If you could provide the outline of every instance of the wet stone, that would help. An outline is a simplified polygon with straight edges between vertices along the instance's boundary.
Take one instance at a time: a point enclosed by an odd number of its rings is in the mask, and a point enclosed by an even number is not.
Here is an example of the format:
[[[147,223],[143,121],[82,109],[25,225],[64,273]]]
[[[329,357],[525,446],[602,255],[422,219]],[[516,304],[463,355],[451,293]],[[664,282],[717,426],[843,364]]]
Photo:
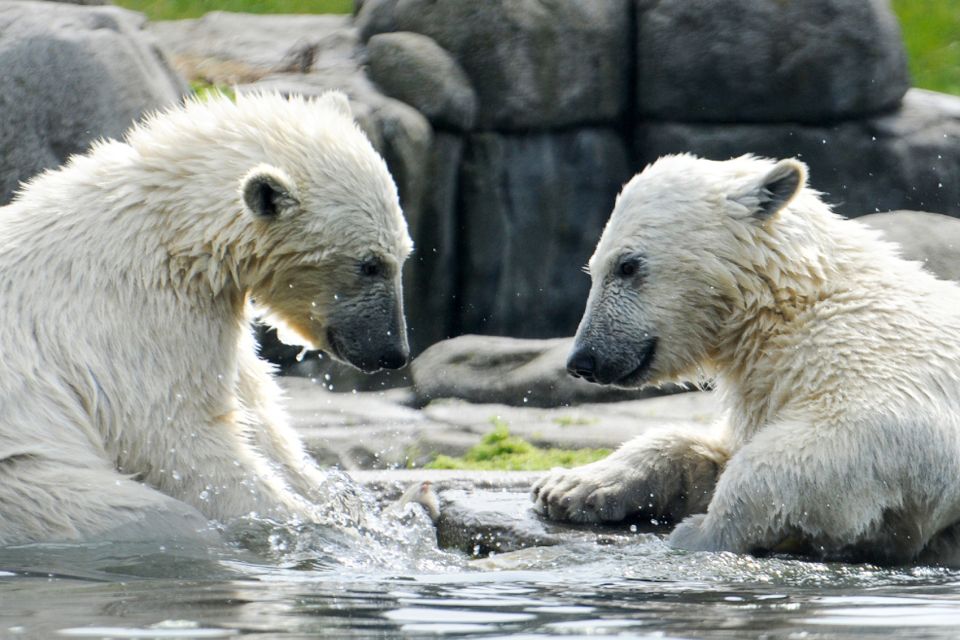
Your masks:
[[[577,542],[602,542],[604,538],[626,529],[618,528],[579,526],[556,523],[540,518],[534,511],[528,492],[479,490],[475,489],[450,489],[439,492],[440,516],[436,523],[438,544],[443,548],[453,548],[479,558],[499,553],[507,553],[530,547],[552,546]]]

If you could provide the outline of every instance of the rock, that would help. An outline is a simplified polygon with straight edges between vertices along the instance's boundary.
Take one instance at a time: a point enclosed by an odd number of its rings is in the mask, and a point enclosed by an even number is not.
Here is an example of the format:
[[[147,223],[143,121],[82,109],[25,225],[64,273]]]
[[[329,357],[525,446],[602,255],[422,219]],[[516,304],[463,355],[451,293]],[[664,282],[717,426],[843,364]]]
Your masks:
[[[86,7],[46,2],[7,1],[0,4],[0,64],[5,90],[0,96],[0,204],[7,204],[18,184],[45,169],[59,166],[69,155],[85,151],[92,142],[102,137],[120,137],[141,115],[178,102],[187,87],[172,70],[152,37],[143,30],[144,18],[139,14],[114,7]]]
[[[911,84],[898,23],[887,0],[818,0],[763,2],[752,0],[697,0],[681,2],[637,1],[637,108],[642,118],[695,122],[822,122],[866,116],[894,108]]]
[[[426,404],[437,398],[458,398],[477,403],[495,403],[518,406],[541,407],[555,407],[588,402],[605,402],[646,397],[659,394],[656,390],[629,391],[589,383],[569,375],[566,370],[566,359],[572,345],[572,337],[547,340],[531,340],[475,335],[464,335],[434,344],[415,359],[411,366],[415,393],[419,404]]]
[[[886,238],[899,244],[902,249],[902,256],[910,260],[922,262],[932,272],[942,279],[960,281],[960,220],[949,216],[917,211],[897,211],[861,216],[858,220],[872,227],[882,230]]]
[[[651,429],[669,426],[692,430],[710,430],[721,414],[718,402],[713,393],[683,393],[658,398],[547,409],[489,404],[478,404],[457,400],[434,401],[423,409],[423,414],[433,425],[444,425],[445,433],[474,433],[476,438],[472,444],[493,430],[495,424],[505,425],[511,434],[518,436],[541,448],[579,449],[584,448],[616,449],[623,443]],[[421,435],[421,443],[425,446],[437,441],[439,432]]]
[[[589,288],[589,278],[580,271],[592,253],[621,186],[632,173],[627,151],[617,132],[605,129],[576,129],[569,132],[512,136],[487,133],[469,136],[461,171],[458,316],[454,329],[459,333],[479,333],[541,338],[572,335],[578,325]]]
[[[174,63],[183,75],[193,80],[202,80],[212,84],[229,86],[241,83],[249,83],[275,72],[309,72],[319,60],[326,67],[339,67],[352,70],[357,68],[355,57],[356,35],[348,16],[326,15],[257,15],[223,12],[211,12],[198,19],[153,22],[148,28],[171,53]]]
[[[406,264],[405,284],[406,312],[411,353],[415,356],[430,345],[453,335],[453,321],[457,300],[459,267],[457,202],[459,193],[459,174],[464,145],[462,137],[438,131],[434,136],[427,171],[428,189],[417,217],[407,216],[411,234],[416,248]]]
[[[436,522],[438,543],[441,548],[455,548],[477,557],[484,557],[493,552],[508,552],[527,547],[561,544],[562,538],[550,530],[562,528],[538,519],[533,511],[532,504],[527,493],[481,491],[475,490],[445,490],[440,492],[440,516]]]
[[[356,19],[363,37],[387,31],[403,30],[427,35],[452,54],[469,76],[477,95],[479,106],[477,124],[480,129],[513,130],[546,129],[580,124],[617,123],[625,113],[629,93],[630,11],[629,0],[605,0],[596,3],[577,0],[488,0],[473,3],[460,0],[370,0],[365,2]]]
[[[436,126],[460,131],[472,129],[476,115],[476,96],[466,75],[454,59],[430,38],[416,33],[399,32],[381,34],[371,37],[368,43],[368,75],[385,93],[414,107]]]
[[[406,489],[415,483],[429,482],[435,490],[484,490],[500,492],[507,491],[517,493],[524,493],[542,476],[543,472],[521,472],[441,470],[419,469],[395,469],[393,470],[367,470],[353,471],[349,474],[352,479],[368,488],[385,504],[394,502],[400,498]]]
[[[511,432],[543,448],[616,448],[623,442],[652,428],[673,425],[696,429],[708,429],[719,416],[718,402],[712,393],[683,393],[651,399],[548,409],[508,406],[501,404],[476,404],[458,400],[439,400],[419,410],[409,407],[412,391],[403,389],[375,392],[331,393],[322,382],[288,376],[279,379],[286,396],[285,404],[292,425],[302,437],[308,451],[322,463],[350,470],[404,468],[423,465],[439,454],[461,456],[494,429],[494,422],[506,424]],[[416,481],[419,477],[405,478],[405,486]],[[420,470],[420,473],[449,473]],[[440,478],[424,476],[439,483]],[[450,489],[449,483],[437,485]]]
[[[777,158],[797,157],[809,165],[811,184],[826,195],[837,211],[848,216],[899,209],[921,210],[960,215],[960,98],[914,89],[907,93],[900,110],[881,116],[826,125],[774,124],[697,124],[648,122],[637,128],[636,150],[643,164],[669,153],[689,152],[719,160],[749,153]]]

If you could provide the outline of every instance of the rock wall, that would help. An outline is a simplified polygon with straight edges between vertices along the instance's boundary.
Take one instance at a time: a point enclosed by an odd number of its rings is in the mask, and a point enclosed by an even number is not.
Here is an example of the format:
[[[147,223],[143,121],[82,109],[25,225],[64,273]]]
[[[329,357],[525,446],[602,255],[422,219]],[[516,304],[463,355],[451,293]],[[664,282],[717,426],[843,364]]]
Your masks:
[[[121,10],[11,1],[0,5],[0,71],[10,88],[0,99],[6,120],[0,127],[0,185],[8,198],[14,184],[103,135],[118,135],[138,114],[177,98],[184,84],[168,70],[163,49],[183,77],[247,91],[268,89],[310,95],[337,88],[349,94],[357,118],[391,167],[418,248],[408,267],[407,309],[414,351],[452,335],[479,333],[541,338],[573,334],[590,284],[582,272],[624,180],[662,154],[688,151],[719,160],[744,153],[800,158],[811,166],[812,182],[840,212],[851,216],[893,209],[918,209],[960,216],[960,99],[910,88],[899,28],[886,0],[482,0],[362,0],[354,16],[258,16],[212,12],[202,19],[154,23],[144,33],[138,16]]]
[[[683,2],[547,0],[366,0],[358,5],[355,25],[366,43],[371,76],[383,91],[418,108],[444,136],[456,136],[463,146],[455,186],[449,165],[444,167],[444,192],[456,189],[456,197],[428,211],[419,229],[443,228],[446,235],[419,236],[417,260],[434,280],[415,286],[415,299],[431,311],[411,324],[430,343],[443,331],[541,338],[573,334],[590,284],[579,269],[589,257],[622,183],[646,164],[666,153],[690,152],[719,160],[750,152],[775,157],[797,156],[810,165],[813,184],[846,216],[908,207],[960,216],[960,99],[911,89],[899,28],[887,0],[687,0]],[[400,82],[419,83],[414,74],[380,71],[397,49],[382,46],[384,38],[432,49],[435,60],[447,53],[457,69],[457,95],[468,95],[464,77],[476,96],[475,119],[461,118],[455,127]],[[444,93],[434,81],[430,95],[435,104]]]
[[[188,88],[173,70],[151,36],[143,30],[145,19],[139,14],[114,7],[82,7],[54,2],[0,1],[0,79],[5,90],[0,93],[0,205],[8,203],[19,183],[48,168],[59,166],[70,154],[83,152],[99,137],[117,137],[145,113],[177,102]]]

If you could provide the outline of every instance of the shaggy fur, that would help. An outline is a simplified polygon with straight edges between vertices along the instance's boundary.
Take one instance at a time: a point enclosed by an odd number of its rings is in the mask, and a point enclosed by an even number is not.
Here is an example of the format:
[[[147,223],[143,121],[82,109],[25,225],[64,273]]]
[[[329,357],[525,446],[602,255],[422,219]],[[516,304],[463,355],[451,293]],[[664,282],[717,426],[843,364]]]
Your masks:
[[[258,359],[250,330],[251,300],[301,341],[367,369],[403,363],[406,353],[399,271],[411,248],[394,185],[384,163],[354,123],[343,95],[329,94],[314,101],[261,95],[187,103],[134,128],[123,141],[105,141],[60,169],[35,177],[0,215],[0,543],[87,538],[139,526],[146,536],[189,531],[211,519],[223,521],[252,513],[282,519],[333,521],[356,506],[334,479],[315,468],[283,414],[270,366]]]
[[[897,256],[897,247],[880,239],[877,232],[833,214],[815,192],[805,187],[806,167],[793,160],[774,162],[749,156],[719,163],[684,155],[660,159],[625,185],[589,266],[594,283],[571,357],[571,371],[594,381],[630,387],[698,376],[714,379],[728,416],[711,437],[665,431],[641,436],[605,460],[573,470],[555,470],[533,488],[537,507],[552,518],[593,521],[665,515],[679,522],[669,543],[683,549],[758,552],[789,549],[818,556],[898,563],[920,561],[954,564],[960,499],[960,288]],[[622,268],[631,259],[638,268]]]

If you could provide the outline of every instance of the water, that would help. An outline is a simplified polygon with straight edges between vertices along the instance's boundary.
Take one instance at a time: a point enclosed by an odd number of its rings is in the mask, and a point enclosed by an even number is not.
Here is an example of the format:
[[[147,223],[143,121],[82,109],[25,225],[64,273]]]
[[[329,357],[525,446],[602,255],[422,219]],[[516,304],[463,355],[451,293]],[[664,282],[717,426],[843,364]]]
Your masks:
[[[960,571],[924,567],[888,569],[859,565],[811,563],[792,559],[675,552],[651,533],[622,536],[613,544],[578,543],[506,554],[478,563],[413,540],[387,543],[301,528],[285,530],[266,526],[255,553],[230,546],[214,551],[143,544],[67,546],[35,545],[0,551],[0,638],[219,638],[396,637],[525,638],[618,636],[644,638],[868,638],[872,637],[955,638],[960,625]],[[408,530],[422,534],[417,522]]]

